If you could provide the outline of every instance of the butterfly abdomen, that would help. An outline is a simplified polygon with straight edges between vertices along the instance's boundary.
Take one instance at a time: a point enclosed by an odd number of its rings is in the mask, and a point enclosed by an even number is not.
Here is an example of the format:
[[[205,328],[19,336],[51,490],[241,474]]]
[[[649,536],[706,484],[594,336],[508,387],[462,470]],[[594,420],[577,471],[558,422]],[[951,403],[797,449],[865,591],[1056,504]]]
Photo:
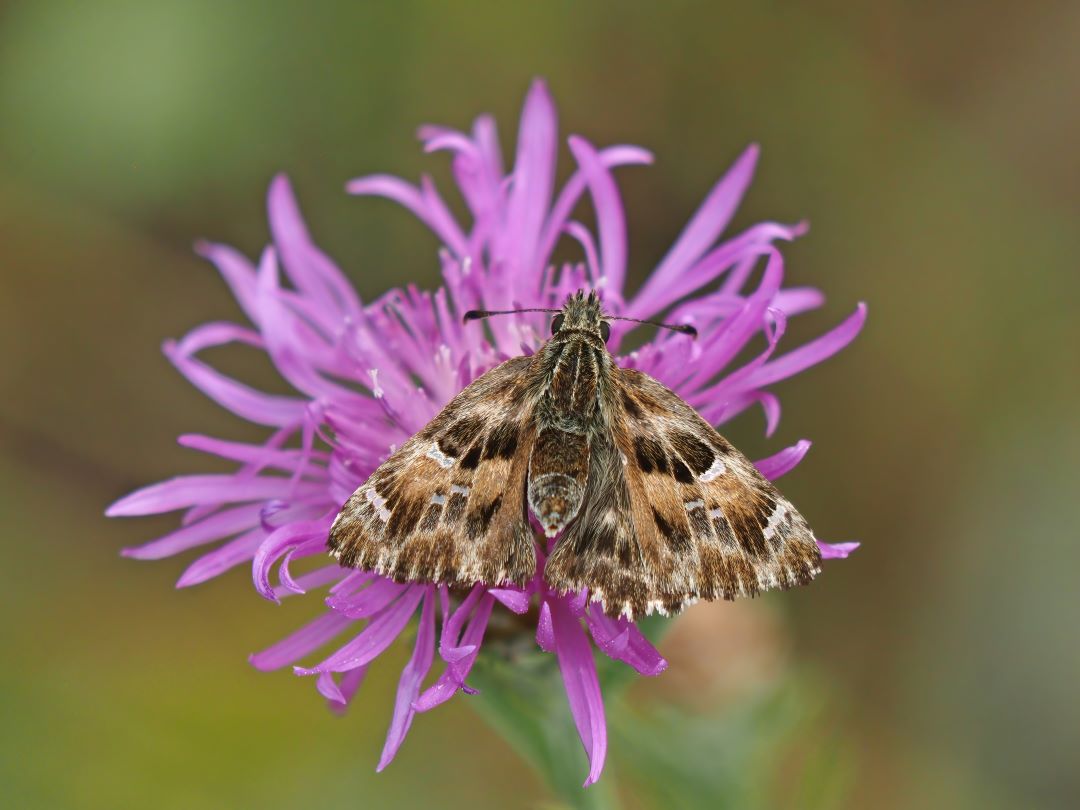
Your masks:
[[[538,434],[529,462],[527,497],[530,510],[541,524],[547,537],[555,537],[577,515],[583,499],[588,472],[589,444],[586,434],[547,428]]]

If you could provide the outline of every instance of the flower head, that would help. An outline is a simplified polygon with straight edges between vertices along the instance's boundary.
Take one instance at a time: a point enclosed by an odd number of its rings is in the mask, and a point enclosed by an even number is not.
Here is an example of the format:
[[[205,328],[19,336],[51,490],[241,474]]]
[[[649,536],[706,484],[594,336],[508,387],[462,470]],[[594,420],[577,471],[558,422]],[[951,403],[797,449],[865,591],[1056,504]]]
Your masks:
[[[649,676],[659,674],[667,664],[632,622],[608,617],[581,595],[549,592],[539,574],[524,588],[476,586],[464,594],[428,584],[400,583],[330,562],[294,575],[295,561],[325,557],[328,530],[341,505],[393,449],[419,430],[465,385],[508,357],[533,351],[545,337],[544,315],[527,314],[464,326],[461,315],[469,309],[559,306],[572,291],[595,289],[611,313],[641,319],[658,316],[695,325],[700,337],[663,333],[617,361],[647,372],[671,387],[715,425],[756,404],[762,406],[769,435],[780,420],[780,401],[768,386],[824,360],[851,342],[866,318],[863,305],[832,331],[790,352],[775,355],[788,318],[821,305],[824,296],[814,288],[782,286],[784,264],[775,244],[801,235],[805,226],[763,222],[725,240],[720,239],[752,177],[758,149],[750,147],[716,184],[639,292],[626,293],[626,223],[613,168],[651,162],[650,153],[630,145],[598,149],[579,136],[568,140],[577,167],[568,181],[556,190],[557,116],[546,87],[537,81],[526,97],[512,169],[505,170],[493,120],[480,116],[469,134],[432,126],[419,131],[426,152],[446,151],[472,222],[462,226],[427,176],[416,186],[383,174],[350,181],[351,194],[384,196],[405,206],[438,236],[444,286],[432,293],[410,286],[364,304],[334,262],[312,242],[286,177],[274,178],[267,201],[272,242],[256,264],[225,245],[201,244],[197,250],[216,266],[251,324],[209,323],[163,349],[186,379],[231,412],[270,429],[264,444],[252,445],[198,435],[181,435],[180,444],[237,463],[232,474],[181,476],[134,492],[109,507],[108,515],[144,515],[184,509],[180,528],[124,554],[143,560],[211,546],[182,573],[178,587],[197,584],[250,561],[256,590],[270,601],[325,589],[325,614],[250,659],[262,671],[293,665],[297,674],[314,676],[317,688],[334,706],[347,706],[369,666],[419,613],[414,652],[403,672],[379,769],[391,762],[415,717],[464,690],[494,610],[538,616],[536,642],[556,655],[573,715],[591,763],[586,785],[598,779],[606,755],[606,728],[593,647]],[[295,393],[282,396],[258,391],[217,371],[199,357],[204,349],[236,342],[266,354]],[[810,446],[803,441],[757,463],[762,474],[774,479],[796,466]],[[579,244],[581,261],[552,266],[552,250],[566,237]],[[570,218],[587,193],[596,215],[595,231]],[[754,358],[732,369],[733,362],[759,334],[765,346]],[[609,345],[614,354],[633,323],[616,321]],[[845,557],[854,544],[821,545],[824,557]],[[297,664],[325,647],[333,651],[309,667]],[[426,687],[437,649],[443,669]]]

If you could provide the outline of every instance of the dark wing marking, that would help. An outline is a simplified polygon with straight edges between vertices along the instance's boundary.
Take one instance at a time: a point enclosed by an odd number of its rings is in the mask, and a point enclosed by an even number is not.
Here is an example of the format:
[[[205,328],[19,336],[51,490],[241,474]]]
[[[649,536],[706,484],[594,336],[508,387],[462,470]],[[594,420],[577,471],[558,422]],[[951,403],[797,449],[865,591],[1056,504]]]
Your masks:
[[[480,582],[495,585],[510,582],[522,585],[535,574],[536,562],[531,529],[525,509],[525,482],[530,450],[535,437],[529,381],[530,357],[519,357],[506,362],[477,379],[454,398],[437,417],[382,464],[348,500],[332,526],[328,546],[342,565],[376,572],[400,582],[432,582],[467,586]]]
[[[568,530],[545,567],[549,585],[562,591],[586,588],[610,615],[636,616],[654,612],[671,613],[698,599],[731,599],[778,587],[784,589],[809,582],[820,570],[820,553],[807,522],[756,468],[677,395],[641,371],[615,369],[609,403],[610,435],[596,439],[581,517]]]

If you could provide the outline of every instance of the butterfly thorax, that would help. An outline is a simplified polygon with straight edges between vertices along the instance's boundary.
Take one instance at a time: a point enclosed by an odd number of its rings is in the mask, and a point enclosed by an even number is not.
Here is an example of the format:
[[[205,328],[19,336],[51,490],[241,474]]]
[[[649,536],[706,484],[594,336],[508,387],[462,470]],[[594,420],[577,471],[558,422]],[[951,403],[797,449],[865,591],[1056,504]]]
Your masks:
[[[610,389],[611,359],[599,336],[585,331],[563,330],[543,347],[539,361],[542,372],[543,387],[539,398],[536,417],[539,425],[584,435],[594,428],[601,413],[601,395]]]

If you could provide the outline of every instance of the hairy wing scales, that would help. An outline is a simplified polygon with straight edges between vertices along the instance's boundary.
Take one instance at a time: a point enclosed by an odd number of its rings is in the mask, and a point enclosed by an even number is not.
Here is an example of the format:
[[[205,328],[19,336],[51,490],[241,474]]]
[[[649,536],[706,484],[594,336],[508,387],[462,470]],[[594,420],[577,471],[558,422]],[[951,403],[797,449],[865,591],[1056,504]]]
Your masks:
[[[384,462],[348,500],[331,529],[328,546],[342,565],[369,570],[399,581],[457,584],[524,582],[534,574],[536,564],[531,531],[524,510],[524,486],[529,451],[533,438],[528,387],[530,358],[513,358],[479,378],[455,397],[433,421]]]
[[[614,390],[608,398],[612,453],[594,452],[582,516],[568,531],[544,569],[550,584],[562,590],[588,589],[609,614],[631,617],[656,611],[671,613],[698,599],[730,598],[808,583],[819,570],[820,554],[809,526],[789,502],[748,461],[677,395],[642,372],[618,369],[613,374]]]

